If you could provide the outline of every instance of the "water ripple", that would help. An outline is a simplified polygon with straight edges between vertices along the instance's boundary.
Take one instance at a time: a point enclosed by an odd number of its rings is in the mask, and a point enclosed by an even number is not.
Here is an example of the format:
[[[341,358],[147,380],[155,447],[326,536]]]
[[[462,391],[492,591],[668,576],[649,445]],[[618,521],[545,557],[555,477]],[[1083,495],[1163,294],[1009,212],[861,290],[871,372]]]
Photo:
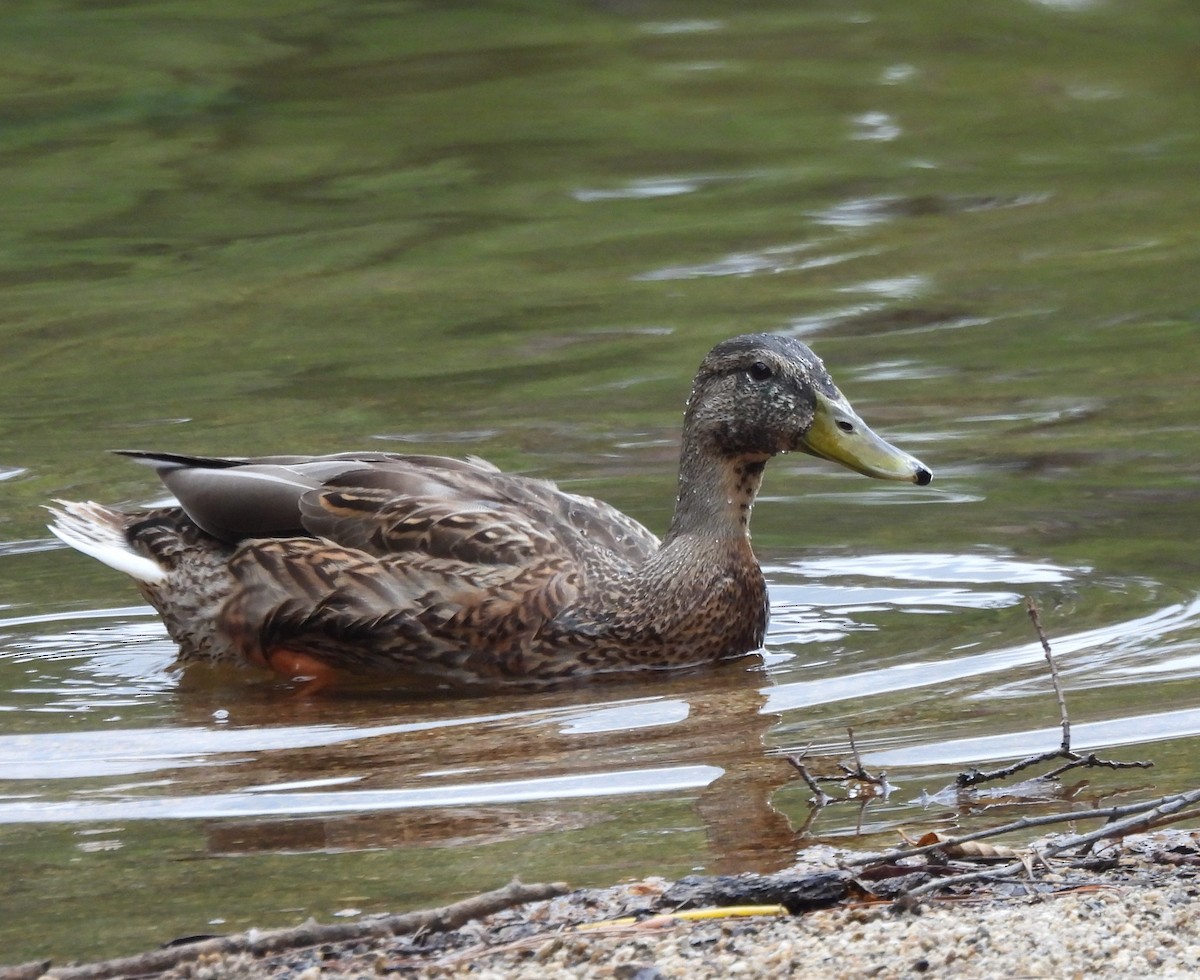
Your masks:
[[[869,254],[868,250],[812,256],[804,259],[794,259],[795,255],[812,250],[822,243],[808,242],[768,248],[755,252],[731,253],[709,263],[668,267],[638,274],[632,277],[633,281],[666,281],[728,276],[743,277],[764,274],[775,274],[821,268],[852,260]]]
[[[981,762],[1028,757],[1057,744],[1061,738],[1060,727],[1048,727],[991,735],[950,740],[940,739],[887,750],[864,752],[864,760],[872,766],[919,766],[976,764]],[[1071,745],[1076,752],[1126,745],[1146,744],[1200,735],[1200,707],[1112,718],[1097,722],[1072,724]]]
[[[229,793],[103,801],[38,802],[23,800],[0,802],[0,824],[24,823],[118,821],[162,819],[206,819],[271,815],[292,818],[304,815],[363,812],[604,797],[644,794],[682,793],[708,786],[723,774],[719,767],[700,765],[621,770],[565,776],[450,785],[417,789],[359,790],[296,793],[265,787]]]
[[[764,711],[793,711],[844,700],[861,700],[870,696],[932,686],[950,686],[952,682],[992,674],[1043,661],[1044,654],[1039,642],[1030,642],[972,655],[941,660],[918,660],[822,679],[785,683],[770,689]],[[1055,659],[1061,664],[1076,654],[1119,646],[1133,636],[1141,636],[1141,643],[1150,643],[1175,631],[1194,630],[1200,622],[1200,598],[1188,602],[1168,605],[1142,617],[1054,638]],[[1002,697],[1002,690],[990,685],[985,691],[966,696],[990,700]]]

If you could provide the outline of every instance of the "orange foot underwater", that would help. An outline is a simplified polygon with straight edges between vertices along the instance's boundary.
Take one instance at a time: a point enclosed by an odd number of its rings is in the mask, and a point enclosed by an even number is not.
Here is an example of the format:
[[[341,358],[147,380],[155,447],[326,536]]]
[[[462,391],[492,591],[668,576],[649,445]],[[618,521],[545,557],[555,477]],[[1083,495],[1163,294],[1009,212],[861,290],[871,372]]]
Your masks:
[[[282,678],[300,685],[296,692],[297,696],[310,696],[335,684],[341,676],[341,672],[309,654],[284,648],[276,648],[266,652],[264,659],[266,667]]]

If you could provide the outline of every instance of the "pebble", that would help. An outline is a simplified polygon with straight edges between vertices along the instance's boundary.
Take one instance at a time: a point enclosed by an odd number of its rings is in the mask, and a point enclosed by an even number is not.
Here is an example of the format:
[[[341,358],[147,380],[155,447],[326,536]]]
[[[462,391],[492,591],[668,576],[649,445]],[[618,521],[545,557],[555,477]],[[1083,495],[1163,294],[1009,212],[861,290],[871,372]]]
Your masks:
[[[1127,978],[1153,972],[1156,977],[1193,977],[1200,974],[1200,917],[1192,914],[1182,921],[1163,921],[1161,897],[1141,889],[1100,895],[1065,894],[1059,897],[977,903],[939,903],[926,907],[919,915],[897,914],[884,906],[863,916],[861,910],[833,909],[797,917],[749,920],[751,931],[734,939],[717,923],[683,923],[651,938],[630,939],[628,935],[592,935],[584,946],[559,943],[550,955],[537,959],[511,951],[487,954],[454,964],[429,964],[404,974],[424,978],[585,978],[589,980],[683,978],[706,980],[730,977],[856,978],[947,977],[987,980],[1004,976]]]
[[[735,928],[723,921],[683,922],[646,932],[630,927],[554,937],[537,945],[508,944],[491,951],[481,948],[419,962],[374,953],[372,960],[325,961],[317,971],[239,957],[176,968],[171,978],[234,976],[251,980],[345,980],[389,973],[410,978],[481,980],[718,980],[730,977],[788,977],[811,980],[931,977],[982,980],[1008,976],[1119,978],[1150,975],[1162,979],[1200,976],[1200,916],[1189,910],[1174,914],[1170,899],[1152,888],[1120,887],[1098,892],[1081,891],[1026,899],[947,901],[927,903],[918,914],[894,911],[890,905],[822,910],[798,916],[739,919]]]
[[[587,890],[542,903],[499,913],[452,934],[389,938],[353,946],[324,945],[318,964],[309,950],[261,960],[244,954],[181,964],[163,978],[190,980],[235,976],[247,980],[345,980],[391,975],[430,980],[701,980],[790,977],[805,980],[932,978],[991,980],[998,977],[1109,978],[1179,978],[1200,976],[1200,919],[1195,902],[1200,891],[1195,864],[1165,865],[1133,856],[1118,871],[1077,878],[1055,890],[1015,898],[1009,891],[981,889],[967,897],[928,899],[912,910],[889,903],[843,904],[799,915],[680,920],[667,924],[599,925],[576,932],[580,922],[622,918],[633,905],[649,909],[668,884],[657,879],[606,889]],[[1188,838],[1197,861],[1196,838]]]

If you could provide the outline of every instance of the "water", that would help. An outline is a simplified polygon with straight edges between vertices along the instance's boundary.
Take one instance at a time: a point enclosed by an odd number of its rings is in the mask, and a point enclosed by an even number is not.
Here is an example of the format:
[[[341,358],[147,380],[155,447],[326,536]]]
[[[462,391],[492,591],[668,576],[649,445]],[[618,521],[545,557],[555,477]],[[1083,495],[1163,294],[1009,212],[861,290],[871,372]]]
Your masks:
[[[747,11],[692,4],[358,6],[327,10],[280,2],[254,8],[216,2],[185,17],[169,5],[12,8],[3,40],[0,208],[0,495],[0,961],[123,953],[177,936],[440,903],[511,879],[604,883],[633,875],[781,868],[805,841],[878,847],[904,828],[979,826],[1008,816],[1192,788],[1200,717],[1200,598],[1194,540],[1200,509],[1196,390],[1197,12],[1184,3],[1142,11],[1104,4],[760,4]],[[144,470],[103,454],[114,446],[245,453],[375,447],[477,455],[609,500],[661,532],[670,513],[681,402],[698,359],[717,339],[746,330],[788,331],[814,345],[865,419],[935,469],[929,489],[878,484],[804,457],[773,462],[754,519],[755,542],[771,582],[773,617],[765,654],[698,674],[559,692],[456,698],[355,690],[302,701],[257,674],[167,672],[173,646],[125,579],[51,542],[39,506],[52,497],[145,503],[161,495]],[[1055,747],[1062,733],[1042,654],[1023,608],[1025,594],[1037,599],[1067,688],[1075,748],[1155,764],[1155,769],[1071,773],[1056,798],[1008,796],[985,806],[938,794],[960,770]],[[864,759],[898,786],[888,799],[812,812],[787,755],[804,751],[818,770],[849,758],[848,727]]]

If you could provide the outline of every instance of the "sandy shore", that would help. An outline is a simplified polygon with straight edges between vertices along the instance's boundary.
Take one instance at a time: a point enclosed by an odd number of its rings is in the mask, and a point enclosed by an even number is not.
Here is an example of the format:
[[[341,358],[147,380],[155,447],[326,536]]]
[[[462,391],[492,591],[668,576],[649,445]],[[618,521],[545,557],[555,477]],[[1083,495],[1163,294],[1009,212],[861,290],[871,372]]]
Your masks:
[[[399,970],[400,975],[424,977],[527,978],[550,977],[623,978],[630,980],[665,978],[796,977],[800,978],[951,976],[964,978],[1196,976],[1200,969],[1200,932],[1193,897],[1186,888],[1161,889],[1105,889],[1090,894],[979,904],[938,904],[917,915],[865,909],[821,911],[780,921],[758,920],[676,925],[658,929],[550,939],[522,949],[454,957]],[[309,976],[348,975],[320,972]]]
[[[912,902],[874,901],[865,889],[904,892],[913,877],[910,866],[896,866],[868,881],[837,867],[838,856],[813,851],[806,863],[782,875],[689,880],[679,883],[650,880],[603,889],[578,890],[547,900],[511,907],[451,929],[317,944],[266,955],[208,952],[155,974],[172,980],[237,977],[252,980],[314,980],[392,976],[422,978],[603,978],[617,980],[746,977],[1015,977],[1188,977],[1200,974],[1200,833],[1174,831],[1128,839],[1098,862],[1055,861],[1015,880],[973,883]],[[824,903],[827,907],[789,913],[783,908],[747,917],[703,901],[706,896],[722,896],[721,907],[744,884],[760,897],[778,893],[792,906]],[[53,978],[85,976],[81,971],[61,967],[44,974]],[[829,903],[831,884],[843,893]],[[127,974],[97,971],[95,977]],[[679,906],[702,905],[681,913]]]

